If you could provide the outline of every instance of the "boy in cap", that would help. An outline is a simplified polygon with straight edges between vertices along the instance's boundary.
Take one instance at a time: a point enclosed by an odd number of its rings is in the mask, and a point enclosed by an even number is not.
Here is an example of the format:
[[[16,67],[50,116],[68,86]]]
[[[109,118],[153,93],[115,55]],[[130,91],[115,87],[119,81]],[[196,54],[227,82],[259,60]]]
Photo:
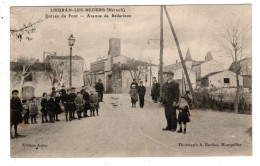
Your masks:
[[[12,126],[14,126],[15,133],[15,137],[22,136],[18,134],[17,129],[18,123],[22,123],[23,122],[22,111],[22,105],[21,101],[18,96],[19,92],[18,90],[13,90],[12,93],[12,97],[10,101],[10,112],[11,110],[10,117],[10,122],[11,122],[10,126],[10,130],[11,138],[15,138],[12,135]]]
[[[74,102],[74,100],[72,96],[71,95],[71,89],[67,89],[67,93],[65,103],[65,111],[66,121],[69,121],[67,120],[71,121],[72,119],[72,113]],[[69,113],[69,118],[68,116]]]
[[[140,108],[143,108],[144,104],[144,98],[146,91],[146,89],[144,85],[143,86],[143,81],[140,81],[140,85],[138,87],[138,93],[140,101]]]
[[[74,119],[78,119],[76,118],[75,117],[76,106],[74,102],[76,97],[77,97],[76,91],[75,93],[76,88],[72,87],[72,89],[71,87],[72,91],[70,95],[73,101],[72,110],[72,118]]]

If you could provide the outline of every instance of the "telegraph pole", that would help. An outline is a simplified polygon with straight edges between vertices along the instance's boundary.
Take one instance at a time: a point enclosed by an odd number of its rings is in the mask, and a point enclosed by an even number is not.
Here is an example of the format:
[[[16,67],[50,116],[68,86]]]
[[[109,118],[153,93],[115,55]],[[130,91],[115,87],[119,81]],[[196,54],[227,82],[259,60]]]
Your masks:
[[[163,32],[163,6],[160,6],[160,57],[159,72],[159,79],[158,79],[160,86],[160,97],[162,96],[162,92],[163,80],[163,51],[164,47]]]
[[[185,63],[183,59],[182,53],[180,47],[177,37],[177,36],[174,29],[170,18],[166,7],[165,5],[164,8],[168,21],[170,25],[171,30],[176,43],[176,45],[178,49],[178,51],[181,61],[184,71],[189,87],[190,90],[195,104],[197,103],[197,101],[193,90],[189,76],[187,70]]]

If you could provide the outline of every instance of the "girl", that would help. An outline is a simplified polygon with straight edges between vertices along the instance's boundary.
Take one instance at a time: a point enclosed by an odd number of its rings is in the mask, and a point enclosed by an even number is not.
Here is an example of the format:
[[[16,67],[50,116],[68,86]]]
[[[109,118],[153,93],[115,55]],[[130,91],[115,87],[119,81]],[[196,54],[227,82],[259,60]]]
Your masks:
[[[184,97],[182,96],[180,100],[179,111],[178,120],[180,127],[180,129],[176,132],[178,133],[182,133],[182,124],[183,122],[184,127],[184,131],[183,133],[186,134],[186,123],[189,122],[190,122],[189,115],[190,117],[189,106],[186,100],[185,99],[185,95]]]
[[[57,91],[56,94],[55,98],[56,106],[55,114],[56,116],[56,121],[60,121],[58,118],[58,114],[61,114],[62,112],[62,110],[60,104],[61,99],[59,91]]]
[[[37,98],[33,97],[30,102],[29,105],[29,109],[31,120],[31,124],[33,124],[33,120],[35,124],[37,124],[36,117],[38,113],[39,115],[37,103],[36,100],[36,99]]]
[[[42,123],[49,122],[48,121],[47,116],[47,107],[46,109],[47,105],[47,93],[44,92],[42,96],[43,97],[41,101],[41,106],[42,106],[41,110],[42,116]],[[45,118],[45,122],[44,122],[44,118]]]
[[[136,102],[138,102],[138,92],[136,88],[136,85],[134,84],[133,83],[129,92],[131,98],[132,108],[136,108]]]

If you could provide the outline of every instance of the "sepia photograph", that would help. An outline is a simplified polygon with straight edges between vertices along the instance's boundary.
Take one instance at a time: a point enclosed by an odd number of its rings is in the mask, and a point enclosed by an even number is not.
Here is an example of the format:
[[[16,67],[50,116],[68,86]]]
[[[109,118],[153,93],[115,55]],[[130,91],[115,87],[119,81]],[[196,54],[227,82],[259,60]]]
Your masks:
[[[252,8],[252,4],[194,5],[173,5],[77,6],[10,6],[10,158],[93,158],[116,157],[198,157],[221,156],[252,156]]]

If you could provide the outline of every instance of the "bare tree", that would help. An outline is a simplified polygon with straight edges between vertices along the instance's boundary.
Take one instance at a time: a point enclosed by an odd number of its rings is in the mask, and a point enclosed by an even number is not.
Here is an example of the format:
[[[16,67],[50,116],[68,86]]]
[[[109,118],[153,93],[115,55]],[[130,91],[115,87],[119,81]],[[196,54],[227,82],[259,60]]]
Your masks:
[[[132,79],[136,79],[137,82],[139,82],[142,75],[144,73],[148,71],[148,67],[152,64],[150,63],[144,62],[132,59],[128,61],[126,65],[127,68],[130,73]]]
[[[18,79],[20,82],[20,87],[19,89],[20,93],[20,97],[22,97],[23,87],[24,87],[25,79],[31,75],[33,71],[32,68],[33,64],[34,65],[36,61],[35,59],[29,59],[24,57],[20,57],[17,61],[16,65],[10,67],[12,68],[12,69],[15,73],[14,78]]]
[[[27,21],[29,22],[25,23],[24,24],[17,27],[12,27],[11,25],[10,30],[10,36],[15,38],[21,41],[23,40],[21,39],[25,39],[29,41],[33,39],[30,35],[36,31],[36,26],[44,20],[40,19],[39,19],[33,22]],[[15,7],[12,7],[10,10],[10,15],[14,17],[15,15],[19,15],[22,13],[18,11],[17,11]]]
[[[239,20],[234,21],[236,22],[232,22],[225,26],[222,31],[218,34],[216,35],[217,39],[217,41],[223,52],[226,56],[232,57],[233,62],[234,66],[234,70],[233,70],[236,74],[236,93],[234,101],[234,108],[236,113],[238,113],[238,105],[239,101],[240,87],[239,77],[241,66],[242,68],[241,63],[239,63],[240,60],[247,57],[247,52],[251,47],[251,29]]]
[[[55,86],[55,83],[58,82],[58,87],[60,87],[65,84],[65,82],[69,79],[70,75],[69,74],[70,66],[69,61],[65,60],[56,60],[54,55],[50,60],[49,62],[51,66],[52,70],[53,71],[49,73],[51,74],[49,75],[51,80],[52,86]],[[75,67],[72,67],[72,76],[76,75],[78,71],[79,70]]]

